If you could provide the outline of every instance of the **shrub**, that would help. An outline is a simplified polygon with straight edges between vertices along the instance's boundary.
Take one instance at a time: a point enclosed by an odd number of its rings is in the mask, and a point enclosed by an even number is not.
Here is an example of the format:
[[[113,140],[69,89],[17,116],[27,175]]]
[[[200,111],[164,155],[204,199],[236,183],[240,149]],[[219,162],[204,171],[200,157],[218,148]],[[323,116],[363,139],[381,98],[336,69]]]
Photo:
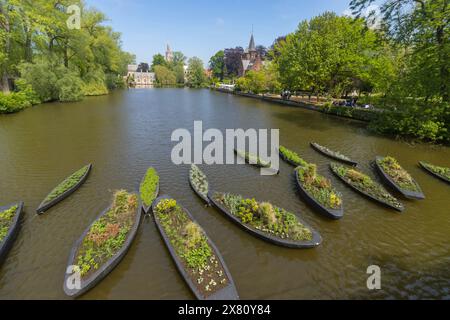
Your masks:
[[[31,86],[38,96],[40,101],[43,102],[52,101],[58,99],[59,93],[57,84],[58,80],[57,74],[55,73],[55,69],[49,62],[45,61],[41,61],[34,63],[24,63],[19,65],[19,69],[21,76],[25,83],[29,84]]]
[[[159,182],[159,178],[158,174],[154,168],[149,168],[146,173],[146,175],[140,187],[140,192],[141,198],[144,204],[144,205],[149,206],[152,204],[155,199],[156,195],[156,190],[158,186]]]
[[[12,113],[20,111],[32,105],[29,99],[26,94],[22,92],[17,92],[19,93],[14,93],[6,94],[0,93],[0,113]]]
[[[58,97],[59,101],[64,102],[78,101],[82,100],[84,95],[83,88],[83,83],[80,78],[73,73],[69,72],[60,79],[57,82],[58,93]]]

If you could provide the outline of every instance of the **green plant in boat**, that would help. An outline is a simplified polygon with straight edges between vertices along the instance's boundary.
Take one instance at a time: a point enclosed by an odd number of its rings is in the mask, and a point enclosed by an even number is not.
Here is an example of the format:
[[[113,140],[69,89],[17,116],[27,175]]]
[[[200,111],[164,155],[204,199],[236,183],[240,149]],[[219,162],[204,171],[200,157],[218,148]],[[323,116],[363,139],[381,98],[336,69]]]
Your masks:
[[[285,158],[293,163],[298,166],[307,166],[308,164],[309,163],[304,160],[296,153],[295,152],[288,149],[283,146],[280,146],[279,150],[282,155]]]
[[[89,169],[89,165],[88,165],[84,167],[75,172],[58,185],[58,186],[51,191],[44,201],[44,204],[49,202],[55,199],[65,192],[72,188],[73,187],[80,182],[80,181]]]
[[[188,215],[177,203],[175,199],[163,199],[157,205],[154,211],[155,217],[160,223],[177,255],[184,264],[186,270],[200,292],[207,296],[219,290],[228,284],[228,279],[224,268],[210,245],[204,232],[200,226],[190,219]]]
[[[138,205],[138,195],[131,194],[124,190],[114,192],[113,203],[110,209],[101,217],[91,225],[90,229],[83,240],[77,253],[75,260],[82,276],[85,277],[99,269],[122,248],[136,220],[136,212]]]
[[[190,176],[190,180],[194,187],[200,194],[206,198],[209,190],[209,186],[206,175],[194,164],[191,165]]]
[[[254,164],[258,166],[266,168],[270,168],[271,167],[271,163],[262,159],[256,155],[255,155],[251,153],[238,150],[236,150],[236,153],[241,157],[245,159],[250,164]]]
[[[153,201],[155,200],[157,196],[156,192],[159,185],[159,176],[157,172],[154,168],[149,168],[147,171],[145,176],[140,186],[140,194],[143,204],[148,207],[152,205]]]
[[[357,170],[356,169],[334,163],[332,163],[331,167],[334,172],[348,183],[358,189],[370,195],[375,198],[387,203],[399,209],[403,208],[402,204],[394,197],[390,194],[379,184],[375,182],[368,176]]]
[[[322,176],[317,173],[317,166],[314,164],[307,164],[307,165],[298,167],[296,170],[296,173],[304,189],[316,200],[325,207],[333,209],[339,209],[342,204],[342,200],[341,195],[331,186],[331,181]]]
[[[441,167],[437,166],[427,163],[422,162],[422,165],[428,169],[436,174],[440,175],[444,177],[449,180],[450,180],[450,168],[445,167]]]
[[[392,180],[394,180],[397,185],[402,189],[411,191],[420,192],[421,191],[419,187],[408,172],[402,168],[395,158],[389,156],[377,160],[377,162],[387,175],[389,175]]]
[[[324,146],[318,145],[320,144],[315,143],[314,145],[320,150],[325,153],[333,156],[342,160],[351,161],[352,161],[350,158],[344,155],[339,152],[331,150]]]
[[[213,198],[227,208],[231,214],[238,218],[241,222],[265,233],[279,237],[283,239],[291,239],[297,241],[310,241],[313,237],[312,231],[301,223],[295,215],[283,209],[274,206],[267,202],[259,203],[254,199],[245,199],[240,196],[236,195],[220,193],[215,193]]]
[[[17,211],[18,207],[17,205],[14,206],[2,212],[0,212],[0,243],[3,242],[9,231]]]

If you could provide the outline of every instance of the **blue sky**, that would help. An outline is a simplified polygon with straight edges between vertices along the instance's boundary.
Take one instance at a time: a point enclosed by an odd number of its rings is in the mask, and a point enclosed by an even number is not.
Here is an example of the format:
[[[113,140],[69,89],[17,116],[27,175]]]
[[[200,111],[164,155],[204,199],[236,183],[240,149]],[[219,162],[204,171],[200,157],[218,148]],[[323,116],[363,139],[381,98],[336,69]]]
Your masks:
[[[339,14],[343,13],[348,7],[349,0],[228,0],[224,1],[214,0],[85,0],[88,6],[94,7],[106,14],[109,19],[108,24],[112,26],[114,30],[122,33],[123,49],[137,55],[137,62],[151,62],[153,54],[163,53],[168,42],[174,51],[181,51],[188,57],[197,56],[201,58],[206,65],[213,54],[219,50],[230,47],[240,46],[247,47],[253,26],[256,43],[267,46],[271,45],[276,37],[294,31],[301,20],[307,19],[326,11],[333,11]]]

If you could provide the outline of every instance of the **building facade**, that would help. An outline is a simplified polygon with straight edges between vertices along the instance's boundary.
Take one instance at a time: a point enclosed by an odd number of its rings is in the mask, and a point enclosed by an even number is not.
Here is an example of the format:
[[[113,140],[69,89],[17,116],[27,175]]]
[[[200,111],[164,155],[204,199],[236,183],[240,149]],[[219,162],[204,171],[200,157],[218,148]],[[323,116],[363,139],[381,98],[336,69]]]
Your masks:
[[[242,68],[240,68],[240,72],[239,77],[243,76],[249,71],[257,71],[261,70],[264,64],[263,58],[259,52],[258,51],[255,44],[254,36],[252,33],[248,48],[246,49],[242,55],[241,60]]]
[[[133,86],[151,86],[155,84],[156,80],[155,73],[151,72],[138,72],[138,65],[128,65],[127,83]]]
[[[168,62],[172,62],[174,57],[173,54],[173,53],[169,45],[167,45],[165,56],[165,60]]]

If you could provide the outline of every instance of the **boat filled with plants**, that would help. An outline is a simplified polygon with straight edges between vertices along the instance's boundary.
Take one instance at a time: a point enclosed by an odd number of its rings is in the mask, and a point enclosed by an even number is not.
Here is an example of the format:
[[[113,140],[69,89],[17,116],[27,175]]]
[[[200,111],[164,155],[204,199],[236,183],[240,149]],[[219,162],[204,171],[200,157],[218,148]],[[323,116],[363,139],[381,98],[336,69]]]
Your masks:
[[[322,146],[314,142],[312,143],[311,144],[312,148],[319,152],[320,153],[328,157],[345,163],[352,166],[357,166],[358,164],[357,162],[351,159],[347,156],[342,154],[342,153],[335,151],[332,150],[324,146]]]
[[[395,158],[388,156],[386,157],[376,157],[375,165],[383,180],[392,188],[396,190],[400,193],[407,198],[414,199],[425,199],[425,195],[423,193],[419,185],[405,169],[401,167],[401,166]]]
[[[333,173],[349,186],[353,189],[367,197],[377,202],[401,212],[404,211],[404,206],[394,197],[379,184],[374,181],[370,177],[354,168],[350,168],[346,166],[335,163],[332,163],[330,166]]]
[[[209,184],[206,176],[200,169],[197,165],[193,164],[191,166],[189,177],[189,181],[191,186],[194,191],[202,200],[208,204],[209,204],[209,200],[207,196],[209,189]]]
[[[0,207],[0,265],[4,261],[14,242],[16,238],[19,231],[20,225],[20,221],[22,216],[23,210],[23,202],[11,205]]]
[[[138,196],[123,190],[119,190],[114,193],[112,205],[104,211],[99,216],[85,231],[75,244],[70,254],[68,266],[75,266],[72,274],[65,274],[64,290],[67,295],[74,298],[78,297],[90,290],[112,271],[127,253],[136,235],[142,216]],[[72,286],[70,280],[75,272],[80,276],[81,283],[80,287]]]
[[[434,176],[448,183],[450,183],[450,168],[437,166],[427,163],[423,162],[419,162],[421,167]]]
[[[304,166],[300,166],[295,169],[295,175],[301,196],[305,199],[307,203],[319,212],[332,219],[340,219],[343,217],[344,213],[342,196],[333,187],[330,180],[317,173],[317,165],[308,163]]]
[[[290,164],[295,167],[308,165],[308,162],[307,162],[300,157],[297,153],[291,150],[290,150],[283,146],[280,146],[279,151],[280,157],[286,162]]]
[[[246,199],[238,195],[234,195],[226,193],[210,192],[208,196],[212,205],[219,210],[235,223],[251,234],[262,239],[274,244],[291,248],[312,248],[321,244],[322,240],[321,235],[309,226],[294,214],[281,208],[275,206],[267,202],[258,202],[254,199]]]
[[[157,199],[152,207],[156,225],[179,271],[198,300],[237,300],[239,297],[233,280],[219,251],[200,226],[188,211],[179,205],[177,201],[167,196],[164,196]]]
[[[142,204],[142,208],[145,214],[148,214],[152,205],[153,201],[158,197],[159,191],[159,176],[157,172],[154,168],[150,167],[147,171],[141,182],[140,187],[140,195]]]
[[[49,193],[36,210],[39,215],[43,213],[58,203],[65,199],[77,190],[86,180],[92,168],[92,164],[89,164],[78,170],[68,177],[57,186]]]
[[[258,156],[248,152],[236,149],[235,148],[235,153],[240,157],[244,159],[246,163],[260,168],[264,168],[268,169],[271,168],[271,163],[268,161],[262,159]]]

